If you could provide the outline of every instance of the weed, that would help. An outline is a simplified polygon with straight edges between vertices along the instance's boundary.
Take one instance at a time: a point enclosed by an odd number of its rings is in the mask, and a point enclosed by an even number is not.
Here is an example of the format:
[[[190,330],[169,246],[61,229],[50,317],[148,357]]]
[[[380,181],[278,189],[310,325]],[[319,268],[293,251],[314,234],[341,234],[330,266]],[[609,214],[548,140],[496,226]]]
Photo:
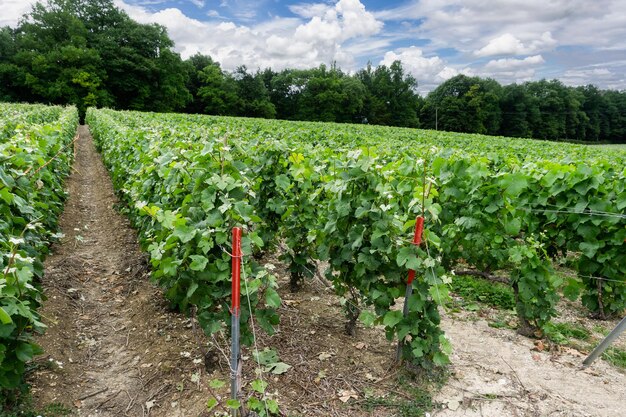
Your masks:
[[[602,358],[614,366],[626,369],[626,350],[620,349],[621,348],[610,347],[602,354]]]
[[[500,283],[496,283],[482,279],[469,276],[459,276],[454,279],[452,283],[452,291],[463,298],[467,306],[472,310],[477,309],[476,302],[480,302],[495,308],[510,310],[515,309],[515,299],[513,289],[505,284]]]
[[[423,374],[417,375],[408,371],[401,373],[398,378],[398,382],[399,386],[407,387],[406,391],[407,397],[393,394],[386,396],[369,396],[364,404],[365,411],[372,411],[377,408],[395,409],[397,411],[392,415],[400,417],[421,417],[436,407],[432,397],[432,392],[441,388],[447,380],[449,374],[444,370],[436,369],[428,371],[422,370]],[[428,381],[428,383],[418,382],[416,381]]]
[[[592,327],[592,330],[597,333],[604,335],[602,336],[606,336],[609,334],[609,330],[604,327],[604,326],[597,324]]]
[[[544,328],[545,335],[553,342],[560,344],[567,344],[568,339],[576,339],[582,341],[588,341],[591,337],[591,332],[583,326],[578,324],[561,322],[563,323],[548,323]]]

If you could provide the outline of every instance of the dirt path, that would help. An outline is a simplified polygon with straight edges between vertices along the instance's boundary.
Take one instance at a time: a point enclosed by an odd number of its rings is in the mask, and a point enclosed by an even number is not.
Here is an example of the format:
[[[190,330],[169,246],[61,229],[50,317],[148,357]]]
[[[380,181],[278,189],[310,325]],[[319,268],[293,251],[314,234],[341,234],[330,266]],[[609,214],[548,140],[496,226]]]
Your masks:
[[[80,139],[77,143],[75,169],[66,186],[70,195],[59,224],[65,237],[52,248],[53,253],[45,262],[45,293],[48,298],[41,312],[49,329],[39,341],[46,355],[38,361],[37,371],[30,377],[36,402],[42,405],[58,401],[76,409],[79,416],[193,415],[193,407],[184,404],[202,404],[207,394],[184,388],[191,374],[199,372],[198,349],[193,339],[190,321],[184,317],[167,311],[162,293],[148,281],[148,270],[138,245],[135,232],[130,228],[128,220],[116,211],[117,199],[107,172],[85,126],[79,128]]]

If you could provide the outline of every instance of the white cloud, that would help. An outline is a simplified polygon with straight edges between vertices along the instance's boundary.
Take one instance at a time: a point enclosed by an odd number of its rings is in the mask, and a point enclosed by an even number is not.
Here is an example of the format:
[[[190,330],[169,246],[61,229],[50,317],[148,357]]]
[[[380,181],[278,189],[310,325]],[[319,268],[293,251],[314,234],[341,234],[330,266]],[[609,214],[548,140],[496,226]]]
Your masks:
[[[275,69],[289,67],[306,68],[336,61],[344,70],[351,71],[363,66],[367,60],[385,62],[397,58],[417,77],[422,92],[459,73],[493,77],[503,83],[546,77],[557,77],[572,85],[594,83],[603,88],[626,89],[626,17],[623,0],[492,0],[403,0],[400,7],[371,13],[359,0],[295,0],[288,7],[293,15],[265,17],[269,0],[189,0],[202,10],[204,18],[192,19],[176,7],[181,1],[159,0],[114,0],[116,5],[126,10],[131,17],[143,23],[155,22],[165,26],[184,59],[197,52],[210,55],[229,70],[243,64],[251,68],[270,66]],[[0,26],[16,26],[20,17],[29,11],[35,0],[1,0]],[[408,44],[419,44],[420,48],[398,48]]]
[[[626,85],[626,77],[622,68],[619,68],[623,71],[616,72],[606,67],[598,67],[594,68],[579,68],[567,70],[560,78],[565,84],[574,86],[590,84],[590,83],[603,85],[607,88],[616,89],[624,89],[624,85]]]
[[[529,66],[533,66],[545,63],[545,61],[541,55],[533,55],[535,56],[530,56],[523,59],[518,59],[512,58],[492,60],[488,62],[484,67],[489,70],[502,71],[527,67]]]
[[[341,45],[350,40],[362,40],[378,33],[382,28],[382,22],[378,21],[365,8],[359,0],[340,0],[334,6],[323,5],[295,8],[302,15],[311,16],[304,20],[296,18],[276,18],[257,25],[239,25],[232,22],[207,22],[194,19],[184,15],[178,8],[168,8],[154,13],[142,7],[127,4],[121,0],[116,0],[117,5],[127,11],[130,16],[140,22],[147,23],[155,22],[166,26],[170,35],[175,42],[177,51],[185,58],[199,52],[212,56],[226,69],[233,69],[240,65],[246,65],[250,68],[261,68],[269,66],[275,69],[281,69],[286,67],[305,68],[335,61],[341,66],[355,66],[355,58],[349,49],[343,49]]]
[[[190,0],[194,5],[201,9],[204,8],[205,5],[205,1],[203,0]]]
[[[586,73],[589,78],[566,75],[567,69],[582,64],[603,66],[607,62],[617,60],[619,55],[626,56],[626,17],[624,0],[596,0],[592,2],[584,0],[492,0],[409,0],[400,6],[374,13],[375,17],[389,24],[396,22],[403,29],[406,39],[426,39],[427,43],[423,47],[425,54],[437,54],[441,48],[457,51],[456,55],[448,58],[448,66],[463,67],[473,57],[488,57],[500,55],[516,57],[541,54],[544,62],[541,66],[517,68],[511,70],[486,68],[479,61],[469,64],[475,73],[484,76],[495,76],[497,80],[503,83],[547,77],[566,77],[580,84],[595,83],[604,88],[626,89],[626,83],[622,74],[626,73],[626,64],[612,69],[613,75],[610,82],[601,77],[594,78],[592,73]]]
[[[507,33],[510,41],[519,40],[525,48],[530,48],[537,35],[549,32],[554,41],[560,44],[577,44],[604,47],[612,47],[626,44],[626,17],[623,0],[596,0],[592,2],[584,0],[496,0],[492,1],[476,0],[414,0],[402,6],[378,12],[374,15],[381,20],[391,20],[404,21],[412,19],[423,19],[422,24],[413,26],[415,33],[432,40],[434,47],[452,47],[465,52],[480,50],[491,41]],[[526,54],[539,52],[538,44],[534,50],[522,52]]]
[[[409,73],[415,77],[418,82],[418,92],[424,93],[429,91],[442,82],[461,73],[471,75],[469,69],[458,70],[447,65],[445,61],[437,56],[429,57],[425,57],[422,50],[412,45],[411,47],[398,49],[397,51],[388,51],[379,63],[388,66],[397,60],[401,61],[404,69]]]
[[[0,27],[8,26],[15,27],[17,26],[19,20],[24,14],[29,12],[34,2],[18,0],[3,0],[1,5],[2,11],[0,14]]]
[[[314,17],[322,15],[332,7],[327,4],[323,3],[301,3],[303,4],[289,5],[288,7],[291,12],[298,16],[306,19],[310,19]]]
[[[524,55],[555,46],[556,42],[552,37],[551,33],[548,31],[542,34],[540,38],[524,44],[517,38],[510,33],[506,33],[489,41],[489,43],[482,48],[475,52],[475,55],[481,57],[497,55]]]

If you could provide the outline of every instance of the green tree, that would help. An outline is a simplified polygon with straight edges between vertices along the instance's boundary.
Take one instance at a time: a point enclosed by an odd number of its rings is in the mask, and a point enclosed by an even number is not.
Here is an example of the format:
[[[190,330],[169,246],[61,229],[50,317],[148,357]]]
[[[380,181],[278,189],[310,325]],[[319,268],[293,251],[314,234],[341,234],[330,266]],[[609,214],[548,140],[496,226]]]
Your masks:
[[[418,110],[421,105],[419,96],[416,92],[417,82],[413,76],[405,73],[400,61],[394,61],[390,67],[381,64],[374,71],[370,62],[365,69],[357,72],[356,76],[366,88],[366,95],[364,99],[364,115],[369,123],[378,124],[411,127],[419,127]]]
[[[434,127],[434,119],[437,118],[437,127],[441,130],[445,130],[474,133],[498,134],[502,118],[500,106],[501,87],[495,80],[476,77],[470,77],[460,74],[444,82],[428,95],[426,101],[427,105],[423,106],[422,115],[428,127]],[[435,109],[436,115],[432,114]]]
[[[237,93],[237,87],[234,79],[222,71],[219,64],[215,62],[204,67],[198,74],[199,87],[197,93],[197,105],[201,108],[203,113],[215,115],[234,115],[237,111],[239,100]]]
[[[502,112],[502,122],[500,128],[500,134],[504,136],[519,137],[524,137],[529,138],[533,135],[531,120],[536,120],[539,116],[539,109],[537,104],[528,94],[524,85],[512,84],[503,87],[500,103],[500,107]]]
[[[205,68],[216,64],[210,56],[209,56],[198,53],[185,60],[185,64],[187,71],[187,81],[186,86],[192,98],[187,104],[185,108],[185,112],[190,113],[204,113],[204,106],[199,95],[199,91],[203,84],[202,77],[202,72]]]
[[[0,34],[0,47],[2,54],[0,61],[0,75],[5,83],[1,95],[12,99],[48,102],[59,104],[73,103],[77,105],[83,115],[86,107],[94,105],[146,110],[169,111],[181,109],[191,98],[185,86],[186,74],[182,60],[171,49],[173,45],[164,27],[157,25],[142,25],[132,20],[110,0],[49,0],[45,3],[38,2],[22,20],[13,33],[5,27]],[[20,68],[12,76],[9,69]]]
[[[240,116],[251,117],[274,118],[276,115],[276,110],[270,99],[268,91],[264,83],[262,74],[259,70],[255,73],[249,73],[245,66],[241,66],[236,69],[232,75],[236,81],[239,103],[235,114]]]

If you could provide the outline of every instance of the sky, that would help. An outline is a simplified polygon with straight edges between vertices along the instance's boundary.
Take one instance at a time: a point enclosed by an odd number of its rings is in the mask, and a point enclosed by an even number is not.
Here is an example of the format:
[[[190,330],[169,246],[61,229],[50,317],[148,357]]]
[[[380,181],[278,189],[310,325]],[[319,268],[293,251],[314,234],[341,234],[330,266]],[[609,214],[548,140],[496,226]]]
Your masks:
[[[186,58],[198,52],[209,55],[229,71],[243,64],[252,69],[309,68],[334,62],[345,71],[353,73],[368,63],[389,65],[395,60],[401,60],[405,69],[418,80],[418,92],[425,94],[444,81],[460,73],[472,76],[491,77],[503,84],[556,78],[568,85],[594,84],[602,88],[626,90],[626,0],[620,0],[333,0],[312,2],[293,0],[114,0],[115,4],[141,23],[158,23],[164,25],[182,57]],[[16,26],[20,16],[29,11],[32,0],[0,0],[0,25]]]

